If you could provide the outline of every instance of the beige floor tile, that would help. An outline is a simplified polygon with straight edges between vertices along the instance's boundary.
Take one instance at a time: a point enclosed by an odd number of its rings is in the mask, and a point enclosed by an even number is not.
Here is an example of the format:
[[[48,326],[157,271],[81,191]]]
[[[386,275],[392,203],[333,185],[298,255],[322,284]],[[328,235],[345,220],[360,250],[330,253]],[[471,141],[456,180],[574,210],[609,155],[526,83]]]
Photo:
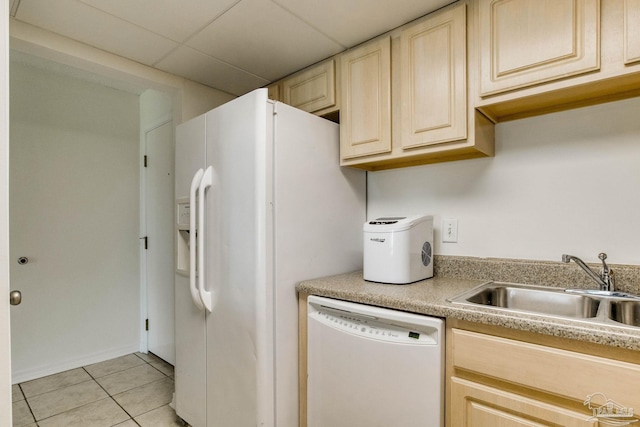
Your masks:
[[[84,382],[33,397],[26,397],[37,421],[44,419],[107,397],[107,394],[94,380]]]
[[[110,427],[126,420],[130,419],[129,415],[118,405],[110,398],[106,398],[69,411],[68,411],[37,422],[40,427],[83,427],[87,426],[96,427]]]
[[[158,360],[160,361],[150,363],[150,365],[157,369],[164,374],[168,376],[173,378],[174,376],[174,367],[170,364],[162,360]]]
[[[22,400],[26,399],[25,398],[18,384],[14,384],[13,386],[12,384],[12,402],[16,402]]]
[[[92,379],[83,368],[79,368],[44,377],[34,380],[25,382],[21,384],[24,394],[27,398],[59,389],[84,382]]]
[[[145,364],[129,369],[105,376],[95,379],[110,395],[114,395],[161,379],[166,377],[162,373],[145,363]]]
[[[183,427],[184,425],[172,408],[167,405],[161,407],[136,417],[135,420],[141,427]]]
[[[150,352],[145,354],[145,353],[136,352],[135,355],[140,358],[149,363],[160,361],[162,360],[157,356]]]
[[[101,377],[131,368],[146,363],[142,360],[133,354],[128,355],[91,365],[85,367],[85,369],[89,374],[95,378]]]
[[[130,419],[130,420],[124,422],[116,425],[113,427],[138,427],[138,424],[134,421]]]
[[[131,416],[135,417],[142,414],[170,403],[174,390],[174,383],[172,379],[168,378],[164,379],[138,387],[134,389],[112,396]]]
[[[25,400],[20,400],[22,401],[13,402],[12,407],[13,427],[24,426],[34,423],[34,418]]]

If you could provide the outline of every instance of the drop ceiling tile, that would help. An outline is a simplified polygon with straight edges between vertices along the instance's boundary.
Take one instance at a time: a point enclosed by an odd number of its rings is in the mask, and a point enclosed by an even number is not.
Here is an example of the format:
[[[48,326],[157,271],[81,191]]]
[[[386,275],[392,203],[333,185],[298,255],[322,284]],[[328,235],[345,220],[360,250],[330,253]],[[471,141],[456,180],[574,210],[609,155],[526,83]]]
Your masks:
[[[187,47],[180,47],[157,64],[156,67],[167,72],[185,77],[208,86],[219,89],[238,96],[242,95],[252,90],[267,85],[269,81],[236,68],[200,52]]]
[[[240,0],[186,0],[176,1],[164,0],[160,1],[156,0],[79,0],[82,2],[117,17],[175,41],[183,42],[194,33],[198,31]]]
[[[323,0],[272,0],[343,45],[351,47],[406,23],[453,2],[451,0]]]
[[[339,52],[345,48],[306,24],[301,20],[269,0],[243,0],[188,41],[186,45],[254,74],[272,81]]]
[[[175,42],[89,6],[74,0],[57,0],[53,1],[31,0],[21,0],[16,15],[17,19],[90,45],[144,64],[151,65],[157,61],[177,46]]]

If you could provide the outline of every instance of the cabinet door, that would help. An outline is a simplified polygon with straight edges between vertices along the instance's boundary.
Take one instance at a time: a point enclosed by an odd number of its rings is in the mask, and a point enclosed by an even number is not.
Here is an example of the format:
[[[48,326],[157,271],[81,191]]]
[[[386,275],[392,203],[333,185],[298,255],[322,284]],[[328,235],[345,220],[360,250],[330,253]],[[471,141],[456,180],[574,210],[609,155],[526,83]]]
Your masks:
[[[461,140],[467,137],[466,43],[466,6],[463,4],[402,31],[400,39],[401,59],[401,92],[403,101],[401,114],[402,142],[403,149],[430,145],[450,141]]]
[[[624,58],[625,64],[628,64],[640,61],[640,0],[624,0],[624,41],[625,45],[624,54]]]
[[[451,381],[451,416],[450,425],[457,427],[487,427],[491,426],[512,427],[541,427],[546,426],[583,427],[595,427],[600,425],[597,419],[592,418],[592,413],[585,408],[585,412],[576,412],[498,389],[473,382],[453,377]]]
[[[269,99],[276,101],[281,101],[280,94],[281,91],[280,87],[280,83],[276,83],[272,84],[267,87],[268,91],[268,99]]]
[[[347,52],[341,57],[341,119],[340,132],[341,154],[342,159],[346,159],[391,151],[391,106],[390,102],[391,80],[391,61],[390,38],[385,37]]]
[[[481,95],[484,96],[596,70],[600,68],[599,40],[600,0],[479,0],[479,19],[481,75]]]
[[[335,62],[333,59],[302,71],[282,81],[283,97],[283,101],[287,104],[311,113],[327,108],[332,107],[336,105],[335,84]]]
[[[498,379],[504,381],[577,401],[582,401],[594,393],[599,392],[630,407],[640,401],[640,364],[619,361],[495,336],[457,329],[452,329],[447,338],[453,343],[455,350],[451,356],[454,368]],[[587,373],[598,373],[591,376]]]

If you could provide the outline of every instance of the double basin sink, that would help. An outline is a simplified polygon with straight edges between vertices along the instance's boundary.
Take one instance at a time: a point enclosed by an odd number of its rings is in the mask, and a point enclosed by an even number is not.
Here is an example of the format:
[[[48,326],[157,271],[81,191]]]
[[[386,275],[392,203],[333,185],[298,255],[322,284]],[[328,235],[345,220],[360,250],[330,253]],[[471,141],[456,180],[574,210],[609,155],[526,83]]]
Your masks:
[[[488,282],[455,297],[449,300],[450,302],[479,307],[489,307],[504,311],[523,312],[545,316],[551,316],[611,325],[640,327],[640,296],[618,292],[613,292],[593,290],[569,289],[495,282]]]

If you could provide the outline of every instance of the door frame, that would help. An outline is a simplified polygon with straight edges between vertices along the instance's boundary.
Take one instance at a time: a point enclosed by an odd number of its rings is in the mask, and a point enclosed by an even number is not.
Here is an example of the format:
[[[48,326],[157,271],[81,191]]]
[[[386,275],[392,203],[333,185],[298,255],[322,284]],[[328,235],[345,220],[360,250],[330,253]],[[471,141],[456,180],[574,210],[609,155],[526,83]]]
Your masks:
[[[147,227],[146,214],[147,208],[145,199],[146,189],[147,188],[144,161],[144,157],[146,154],[146,135],[150,132],[170,122],[174,121],[174,113],[167,113],[143,129],[140,129],[140,190],[139,194],[140,206],[140,352],[144,353],[148,353],[148,332],[146,329],[146,319],[148,319],[148,293],[147,276],[146,272],[147,268],[147,262],[144,244],[144,237],[147,236]]]
[[[7,0],[0,0],[0,130],[0,295],[0,356],[0,425],[12,425],[11,371],[10,318],[9,292],[10,288],[9,265],[9,214],[8,210],[9,204],[8,196],[9,184],[9,92],[9,6]]]

